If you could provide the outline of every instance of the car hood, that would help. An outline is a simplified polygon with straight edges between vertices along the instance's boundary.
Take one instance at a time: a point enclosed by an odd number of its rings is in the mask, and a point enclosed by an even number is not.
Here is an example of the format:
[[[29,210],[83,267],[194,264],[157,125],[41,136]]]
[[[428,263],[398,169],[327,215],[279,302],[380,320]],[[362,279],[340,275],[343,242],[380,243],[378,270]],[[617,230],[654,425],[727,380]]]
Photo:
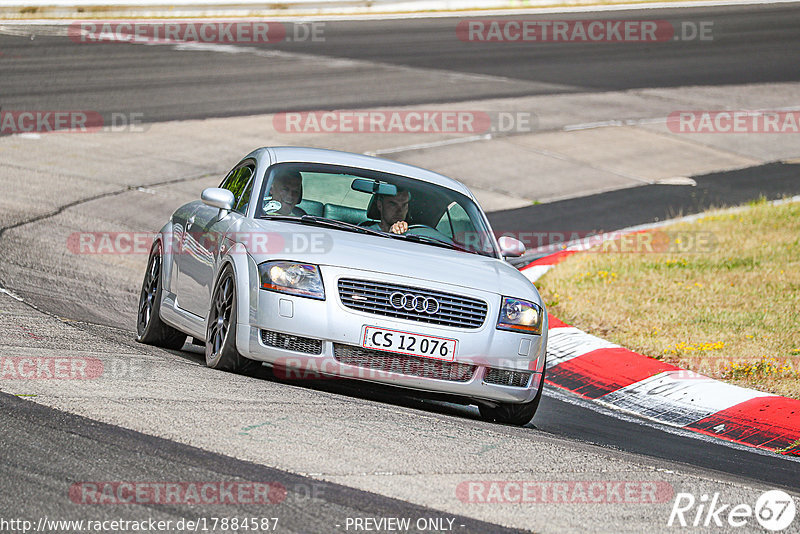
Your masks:
[[[427,244],[403,241],[395,238],[375,236],[347,231],[273,220],[255,220],[255,229],[264,232],[270,237],[275,236],[275,245],[264,251],[249,245],[248,250],[257,263],[270,260],[282,259],[382,273],[388,273],[422,281],[431,281],[485,291],[518,298],[529,299],[541,305],[539,294],[531,282],[515,268],[500,259],[461,252]]]

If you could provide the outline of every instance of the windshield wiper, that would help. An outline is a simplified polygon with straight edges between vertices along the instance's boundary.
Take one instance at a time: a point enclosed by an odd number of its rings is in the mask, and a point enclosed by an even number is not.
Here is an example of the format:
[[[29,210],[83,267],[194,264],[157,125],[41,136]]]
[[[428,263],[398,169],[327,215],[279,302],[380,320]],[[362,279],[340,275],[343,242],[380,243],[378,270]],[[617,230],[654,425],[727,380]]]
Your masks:
[[[386,237],[386,234],[375,230],[342,221],[311,215],[296,216],[292,215],[267,214],[260,217],[264,219],[271,219],[297,223],[324,226],[351,231]]]
[[[286,215],[266,215],[262,217],[288,221],[294,221],[302,223],[329,227],[384,237],[398,238],[432,245],[455,250],[472,253],[469,249],[459,245],[429,236],[414,234],[396,234],[388,232],[384,232],[342,221],[311,215],[296,216]]]
[[[417,234],[407,234],[389,234],[395,237],[400,237],[412,241],[430,244],[442,247],[466,252],[470,252],[469,250],[457,244],[438,239],[434,237]]]
[[[327,226],[340,229],[385,237],[385,233],[376,230],[337,220],[311,215],[304,215],[299,218],[302,223],[314,224],[322,226]]]

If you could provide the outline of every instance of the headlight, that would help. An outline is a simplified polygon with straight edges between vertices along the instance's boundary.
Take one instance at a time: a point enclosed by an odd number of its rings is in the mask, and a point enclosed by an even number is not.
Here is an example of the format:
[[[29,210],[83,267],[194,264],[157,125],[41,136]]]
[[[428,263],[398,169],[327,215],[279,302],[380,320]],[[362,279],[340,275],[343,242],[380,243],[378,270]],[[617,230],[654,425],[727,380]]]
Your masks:
[[[537,305],[528,301],[507,297],[502,297],[501,306],[497,326],[498,329],[514,331],[535,334],[541,334],[543,319],[541,308]]]
[[[271,261],[258,265],[262,290],[263,289],[323,300],[325,299],[324,289],[319,269],[316,265],[284,261]]]

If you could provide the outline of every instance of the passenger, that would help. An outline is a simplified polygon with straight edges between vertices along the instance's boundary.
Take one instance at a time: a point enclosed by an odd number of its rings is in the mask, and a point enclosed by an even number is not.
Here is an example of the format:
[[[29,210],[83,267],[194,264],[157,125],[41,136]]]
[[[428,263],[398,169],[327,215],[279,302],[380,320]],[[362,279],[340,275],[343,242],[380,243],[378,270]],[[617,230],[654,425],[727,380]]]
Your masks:
[[[302,199],[302,177],[299,171],[291,171],[279,171],[273,180],[268,201],[276,201],[281,204],[277,211],[266,209],[272,214],[302,216],[308,214],[302,209],[296,206]]]
[[[366,227],[376,230],[398,234],[404,234],[408,229],[408,224],[405,220],[408,213],[410,198],[410,192],[407,190],[398,190],[397,194],[393,196],[385,195],[376,195],[375,205],[380,216],[380,221]]]

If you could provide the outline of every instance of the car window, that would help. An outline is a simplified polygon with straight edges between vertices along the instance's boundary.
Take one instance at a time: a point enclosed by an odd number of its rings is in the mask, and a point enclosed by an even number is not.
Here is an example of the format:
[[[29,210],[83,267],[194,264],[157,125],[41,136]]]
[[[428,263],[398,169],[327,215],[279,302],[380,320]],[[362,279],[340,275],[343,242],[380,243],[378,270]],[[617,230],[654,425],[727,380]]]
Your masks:
[[[250,199],[252,192],[254,182],[252,169],[249,167],[246,168],[250,170],[250,177],[246,186],[234,210],[242,214],[245,214],[249,205]]]
[[[457,202],[452,202],[447,208],[436,226],[436,230],[442,234],[450,238],[453,242],[462,246],[470,250],[480,250],[491,251],[493,247],[487,234],[477,231],[474,222],[463,206]]]
[[[247,188],[253,173],[253,167],[250,165],[246,165],[233,170],[226,178],[223,182],[220,187],[228,190],[232,192],[234,196],[234,206],[238,206],[239,202]]]
[[[296,216],[311,215],[381,231],[386,227],[385,217],[382,224],[381,210],[405,212],[402,219],[409,224],[408,234],[416,234],[426,238],[427,243],[439,241],[482,255],[496,256],[496,247],[481,210],[470,198],[449,188],[413,178],[367,170],[332,165],[299,163],[284,163],[274,165],[267,170],[255,217],[266,217],[271,215]],[[378,191],[390,191],[392,194],[379,194]]]
[[[470,220],[465,210],[457,203],[453,202],[448,207],[436,227],[438,231],[452,238],[468,229],[470,225]]]

